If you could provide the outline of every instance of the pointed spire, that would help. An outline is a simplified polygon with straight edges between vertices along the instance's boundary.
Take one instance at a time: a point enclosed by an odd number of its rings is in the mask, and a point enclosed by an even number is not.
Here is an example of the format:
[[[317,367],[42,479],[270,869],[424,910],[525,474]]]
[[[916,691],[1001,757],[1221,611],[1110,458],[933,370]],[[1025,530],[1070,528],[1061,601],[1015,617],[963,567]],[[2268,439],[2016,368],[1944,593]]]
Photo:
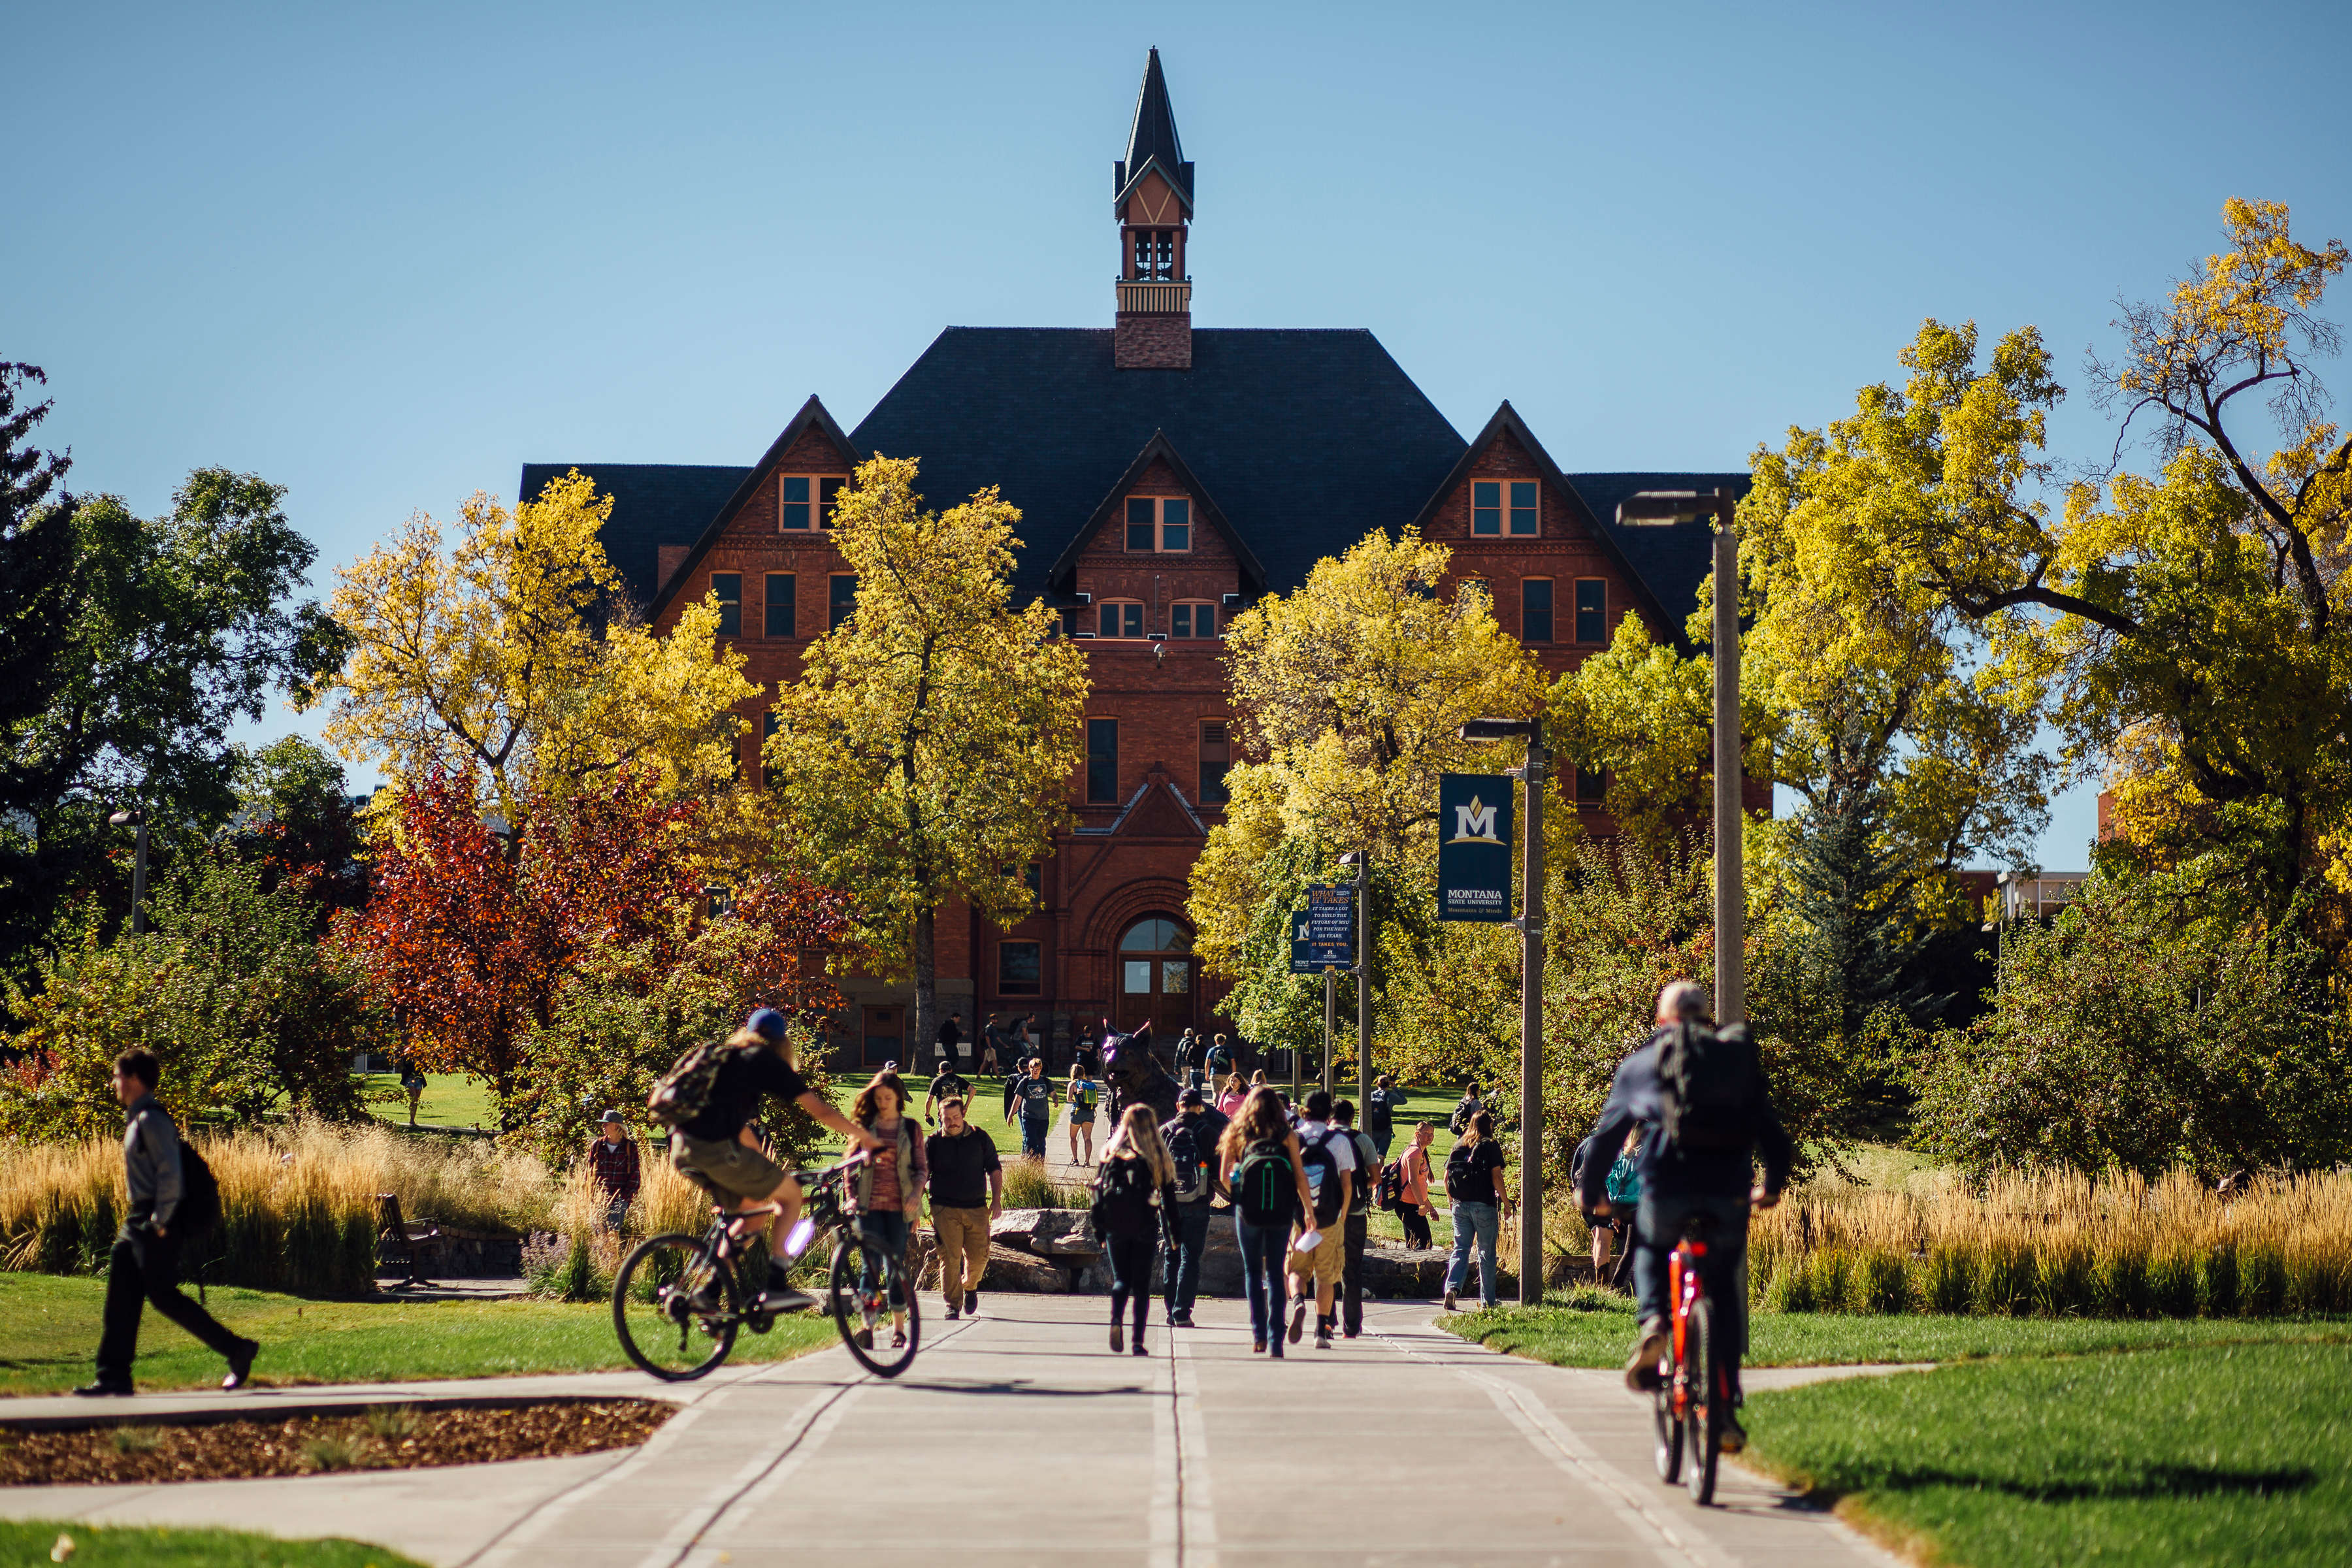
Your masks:
[[[1154,163],[1177,192],[1189,215],[1193,200],[1193,165],[1184,162],[1160,58],[1155,46],[1150,51],[1133,119],[1126,158],[1116,164],[1116,195],[1120,200]]]

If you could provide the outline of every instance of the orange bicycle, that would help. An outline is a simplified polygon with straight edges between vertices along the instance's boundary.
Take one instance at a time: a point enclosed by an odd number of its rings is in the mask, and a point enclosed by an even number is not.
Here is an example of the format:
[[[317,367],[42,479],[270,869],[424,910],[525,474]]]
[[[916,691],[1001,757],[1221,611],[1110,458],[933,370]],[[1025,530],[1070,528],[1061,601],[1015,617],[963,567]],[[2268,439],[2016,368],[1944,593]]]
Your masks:
[[[1669,1485],[1685,1478],[1690,1498],[1702,1506],[1711,1502],[1716,1484],[1723,1425],[1730,1406],[1729,1374],[1722,1362],[1716,1313],[1701,1282],[1701,1268],[1716,1221],[1706,1215],[1692,1215],[1684,1223],[1682,1237],[1668,1259],[1668,1343],[1655,1391],[1656,1462],[1661,1479]],[[1689,1468],[1682,1475],[1686,1446]]]

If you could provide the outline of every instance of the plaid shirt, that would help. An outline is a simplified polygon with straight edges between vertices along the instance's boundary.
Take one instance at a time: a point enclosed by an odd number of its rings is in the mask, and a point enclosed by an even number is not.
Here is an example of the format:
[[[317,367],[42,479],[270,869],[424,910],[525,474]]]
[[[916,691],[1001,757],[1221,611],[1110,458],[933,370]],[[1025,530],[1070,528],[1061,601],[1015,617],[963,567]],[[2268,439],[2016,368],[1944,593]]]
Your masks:
[[[640,1187],[639,1152],[635,1142],[625,1139],[616,1144],[598,1136],[590,1145],[589,1157],[595,1182],[603,1189],[617,1197],[633,1200]]]

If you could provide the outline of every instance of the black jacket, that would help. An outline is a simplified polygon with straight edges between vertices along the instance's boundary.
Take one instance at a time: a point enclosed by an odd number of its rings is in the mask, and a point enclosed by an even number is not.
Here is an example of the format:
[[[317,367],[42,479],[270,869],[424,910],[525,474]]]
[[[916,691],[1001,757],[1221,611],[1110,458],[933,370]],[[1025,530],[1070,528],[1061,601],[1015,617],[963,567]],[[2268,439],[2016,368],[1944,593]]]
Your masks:
[[[1609,1099],[1589,1141],[1592,1149],[1576,1180],[1580,1206],[1589,1214],[1605,1198],[1605,1184],[1612,1160],[1597,1157],[1597,1151],[1618,1149],[1636,1122],[1662,1130],[1664,1119],[1659,1071],[1665,1030],[1661,1029],[1643,1047],[1620,1064]],[[1661,1131],[1645,1140],[1636,1162],[1645,1194],[1676,1196],[1745,1194],[1751,1182],[1749,1152],[1685,1153]],[[1765,1191],[1776,1195],[1786,1184],[1796,1150],[1766,1094],[1759,1088],[1755,1145],[1762,1156]]]

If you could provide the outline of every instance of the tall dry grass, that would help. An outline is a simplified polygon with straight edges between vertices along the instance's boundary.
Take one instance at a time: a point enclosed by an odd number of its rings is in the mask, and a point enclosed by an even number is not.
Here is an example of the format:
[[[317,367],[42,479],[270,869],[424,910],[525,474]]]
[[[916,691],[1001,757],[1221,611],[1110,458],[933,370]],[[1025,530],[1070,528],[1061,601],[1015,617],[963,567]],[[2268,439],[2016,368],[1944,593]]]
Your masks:
[[[2268,1316],[2352,1312],[2352,1172],[2256,1180],[2244,1190],[2223,1197],[2181,1172],[2151,1182],[2130,1174],[2094,1180],[2070,1173],[2005,1174],[1974,1189],[1949,1172],[1922,1172],[1891,1190],[1822,1179],[1754,1218],[1749,1236],[1751,1288],[1761,1305],[1787,1311],[2115,1317]]]
[[[222,1221],[184,1261],[208,1281],[335,1297],[365,1294],[373,1286],[380,1194],[397,1196],[404,1217],[496,1234],[547,1227],[558,1217],[564,1188],[534,1156],[404,1135],[384,1126],[348,1127],[314,1123],[195,1141],[222,1188]],[[101,1271],[127,1204],[119,1142],[95,1139],[78,1144],[13,1143],[0,1149],[0,1268],[59,1273]]]

